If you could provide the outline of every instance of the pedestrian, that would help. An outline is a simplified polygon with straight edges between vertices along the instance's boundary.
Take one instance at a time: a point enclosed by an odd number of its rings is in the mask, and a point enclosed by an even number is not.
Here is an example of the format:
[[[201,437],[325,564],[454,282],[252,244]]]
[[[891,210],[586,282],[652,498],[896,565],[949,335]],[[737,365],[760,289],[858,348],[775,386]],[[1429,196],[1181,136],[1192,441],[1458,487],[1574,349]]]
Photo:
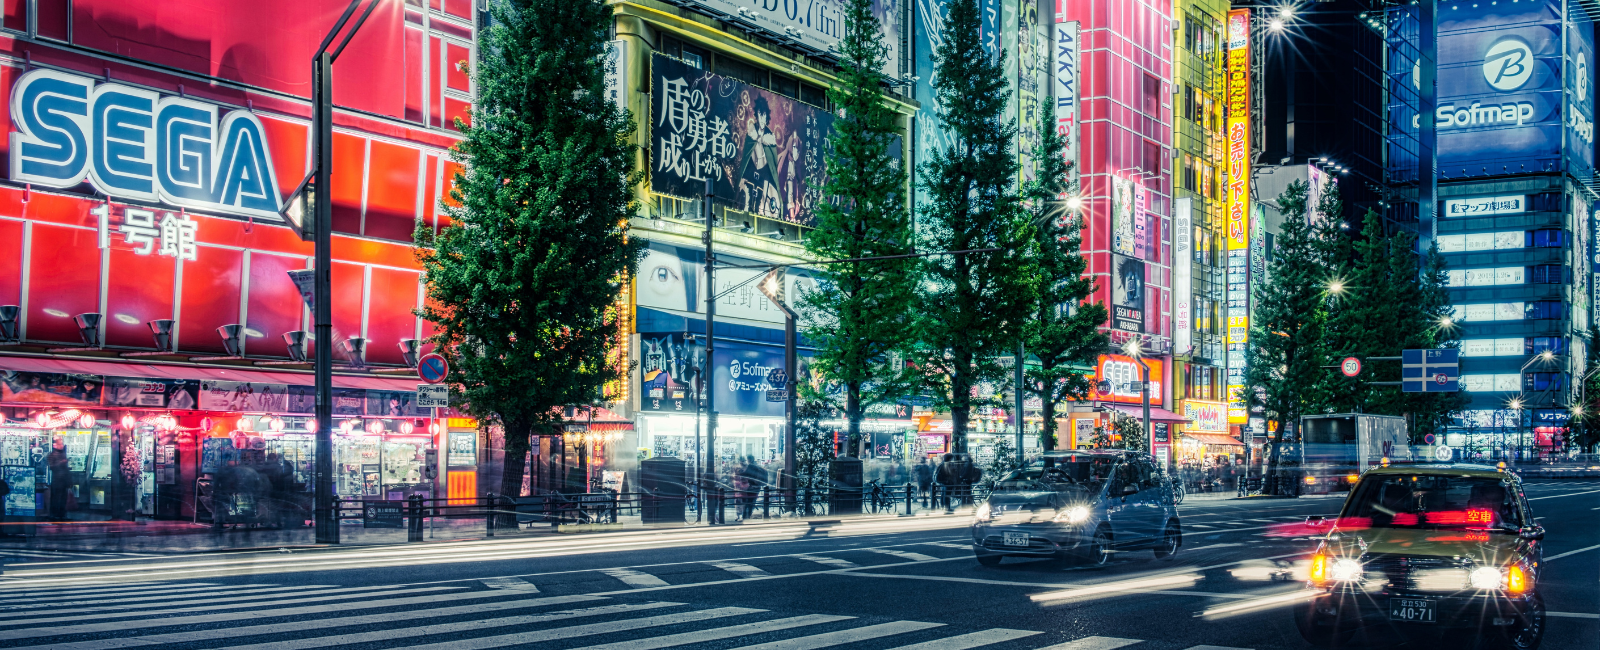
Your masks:
[[[754,456],[748,456],[748,460],[746,481],[750,491],[750,497],[745,506],[745,517],[752,517],[756,498],[761,489],[769,487],[769,472],[757,462]]]
[[[923,456],[918,459],[918,463],[913,468],[912,474],[923,503],[923,507],[931,507],[928,501],[931,486],[933,479],[933,468],[928,462],[927,456]]]
[[[10,537],[4,525],[6,519],[8,506],[8,496],[11,490],[9,484],[5,481],[3,477],[0,477],[0,538]]]
[[[50,515],[53,521],[64,522],[67,518],[69,491],[71,484],[70,466],[64,448],[64,441],[57,438],[52,447],[52,451],[46,456],[45,463],[49,474],[48,479]]]
[[[744,458],[740,457],[731,473],[731,481],[734,493],[736,521],[744,520],[745,512],[745,503],[749,488],[748,477],[748,465]]]

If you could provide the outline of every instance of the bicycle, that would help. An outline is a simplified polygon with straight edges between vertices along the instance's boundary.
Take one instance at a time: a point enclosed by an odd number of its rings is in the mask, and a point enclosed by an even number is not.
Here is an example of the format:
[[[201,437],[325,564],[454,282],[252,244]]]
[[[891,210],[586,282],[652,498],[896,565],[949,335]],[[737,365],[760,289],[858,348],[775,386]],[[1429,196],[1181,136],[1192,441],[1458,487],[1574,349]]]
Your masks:
[[[884,489],[880,480],[875,479],[867,483],[869,487],[868,494],[868,500],[863,509],[873,514],[877,513],[886,508],[886,500],[884,496]]]
[[[1167,480],[1173,496],[1174,505],[1178,505],[1182,503],[1186,495],[1186,492],[1182,481],[1168,477]]]

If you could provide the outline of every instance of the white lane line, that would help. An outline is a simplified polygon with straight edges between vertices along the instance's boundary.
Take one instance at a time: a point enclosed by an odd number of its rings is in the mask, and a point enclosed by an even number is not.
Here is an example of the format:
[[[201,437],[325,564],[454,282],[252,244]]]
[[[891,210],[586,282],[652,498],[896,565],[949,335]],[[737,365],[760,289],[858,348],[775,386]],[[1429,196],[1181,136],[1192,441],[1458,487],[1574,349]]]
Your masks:
[[[822,556],[806,555],[796,555],[795,558],[822,564],[838,568],[856,568],[860,565],[842,559]]]
[[[484,585],[492,589],[514,591],[532,593],[538,593],[539,589],[533,584],[525,580],[516,578],[487,578],[480,580]]]
[[[1528,498],[1529,501],[1574,496],[1599,492],[1600,490],[1587,490],[1589,491],[1576,492],[1572,493]]]
[[[736,562],[724,561],[710,561],[704,563],[717,568],[738,575],[745,578],[753,578],[771,575],[770,573],[756,567],[746,564]]]
[[[1596,545],[1579,549],[1543,558],[1546,562],[1589,551],[1597,549],[1600,549],[1600,545]]]
[[[473,650],[532,644],[540,642],[581,637],[623,631],[670,625],[764,612],[766,610],[735,607],[713,609],[633,619],[476,638],[455,640],[447,642],[397,648],[392,650]]]
[[[800,627],[854,619],[850,616],[824,615],[807,615],[717,628],[584,647],[573,650],[651,650],[758,634]]]
[[[226,628],[228,638],[239,638],[256,635],[273,635],[358,625],[412,622],[421,619],[482,614],[492,612],[574,603],[607,600],[601,597],[584,595],[576,596],[544,597],[374,614]],[[132,637],[30,646],[30,648],[57,650],[105,650],[135,646],[145,646],[216,640],[219,630],[208,629],[196,631],[179,632]]]
[[[1243,544],[1237,543],[1224,543],[1220,544],[1217,544],[1195,547],[1188,549],[1191,552],[1205,549],[1209,549],[1244,546]]]
[[[1552,617],[1571,618],[1600,619],[1600,614],[1592,613],[1553,612],[1547,612],[1546,615]]]
[[[1091,636],[1043,648],[1038,650],[1113,650],[1142,642],[1142,640],[1111,637]]]
[[[76,608],[69,610],[71,614],[43,612],[23,612],[19,614],[34,614],[33,618],[0,620],[0,625],[13,626],[43,623],[60,623],[72,621],[116,617],[132,617],[192,612],[205,612],[267,606],[286,603],[301,603],[348,599],[363,598],[384,593],[417,593],[413,591],[399,592],[383,592],[394,587],[373,586],[367,587],[331,589],[285,594],[258,595],[250,597],[194,600],[152,603],[124,606],[106,606],[94,608]],[[261,602],[231,602],[282,598],[294,596],[286,600]]]
[[[889,549],[878,549],[850,549],[853,550],[869,550],[872,552],[889,555],[913,561],[927,561],[936,559],[934,557],[914,552]]]
[[[1249,648],[1245,648],[1211,645],[1197,645],[1184,649],[1187,650],[1253,650]]]
[[[965,650],[1040,634],[1041,632],[1000,628],[994,628],[977,632],[898,647],[890,650]]]
[[[472,621],[466,621],[326,636],[291,640],[276,640],[270,642],[220,648],[215,650],[292,650],[361,644],[459,632],[471,632],[497,627],[529,625],[593,616],[627,613],[683,605],[679,603],[655,602],[651,603],[611,605],[584,609],[562,611],[539,615],[528,615]],[[230,630],[224,634],[235,637]]]
[[[973,544],[964,544],[948,542],[927,542],[923,545],[930,545],[961,550],[971,550]]]
[[[601,572],[622,581],[630,587],[638,588],[669,586],[667,582],[655,576],[642,572],[624,568],[612,568],[610,569],[600,569]]]
[[[308,589],[319,589],[332,588],[332,585],[282,586],[268,585],[261,588],[236,590],[183,592],[170,594],[137,594],[132,597],[125,595],[113,595],[109,598],[94,600],[78,600],[64,599],[57,602],[36,602],[25,604],[0,606],[0,611],[18,611],[44,608],[73,607],[75,611],[94,611],[120,608],[115,606],[94,608],[86,610],[77,608],[90,605],[104,605],[108,603],[130,604],[134,607],[151,605],[132,604],[147,601],[168,601],[159,605],[171,605],[174,598],[186,598],[205,597],[204,602],[220,602],[245,599],[254,594],[258,597],[268,597],[262,594],[282,595],[273,592],[297,591]],[[92,594],[82,594],[74,598],[90,598]],[[235,596],[235,598],[218,598],[223,596]]]
[[[165,627],[313,614],[414,605],[437,602],[502,597],[501,593],[489,592],[463,593],[456,591],[455,593],[296,607],[179,617],[34,628],[0,630],[0,640],[34,638],[72,634],[86,634],[123,631],[141,628]],[[454,591],[460,588],[426,588],[364,594],[368,597],[446,590]],[[305,602],[299,598],[280,602],[297,604]],[[259,603],[251,607],[266,607],[279,603]],[[188,611],[203,610],[206,608],[196,608]]]
[[[1215,526],[1200,524],[1188,524],[1184,527],[1188,528],[1213,529]]]
[[[771,642],[744,647],[739,650],[802,650],[833,646],[943,626],[943,624],[911,621],[896,621],[846,630]]]

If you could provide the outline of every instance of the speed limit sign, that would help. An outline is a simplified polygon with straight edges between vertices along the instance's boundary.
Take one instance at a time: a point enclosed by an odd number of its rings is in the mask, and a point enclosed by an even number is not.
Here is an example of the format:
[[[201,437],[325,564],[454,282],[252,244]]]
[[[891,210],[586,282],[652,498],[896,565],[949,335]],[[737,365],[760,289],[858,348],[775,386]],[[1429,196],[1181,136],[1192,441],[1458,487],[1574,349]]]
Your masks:
[[[1342,360],[1340,367],[1342,373],[1348,377],[1355,377],[1359,375],[1361,370],[1361,360],[1355,357],[1347,357]]]

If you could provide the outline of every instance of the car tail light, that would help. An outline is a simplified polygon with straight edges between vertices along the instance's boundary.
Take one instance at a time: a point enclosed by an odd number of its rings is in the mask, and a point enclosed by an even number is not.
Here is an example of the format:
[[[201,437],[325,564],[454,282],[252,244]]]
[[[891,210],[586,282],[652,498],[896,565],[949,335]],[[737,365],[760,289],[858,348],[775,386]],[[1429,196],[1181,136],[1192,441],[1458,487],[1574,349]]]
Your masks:
[[[1320,585],[1326,583],[1328,579],[1328,572],[1329,558],[1325,555],[1320,553],[1313,556],[1310,568],[1310,582]]]
[[[1518,565],[1512,565],[1507,569],[1506,576],[1506,588],[1508,592],[1516,594],[1524,592],[1527,588],[1527,576],[1522,567]]]

